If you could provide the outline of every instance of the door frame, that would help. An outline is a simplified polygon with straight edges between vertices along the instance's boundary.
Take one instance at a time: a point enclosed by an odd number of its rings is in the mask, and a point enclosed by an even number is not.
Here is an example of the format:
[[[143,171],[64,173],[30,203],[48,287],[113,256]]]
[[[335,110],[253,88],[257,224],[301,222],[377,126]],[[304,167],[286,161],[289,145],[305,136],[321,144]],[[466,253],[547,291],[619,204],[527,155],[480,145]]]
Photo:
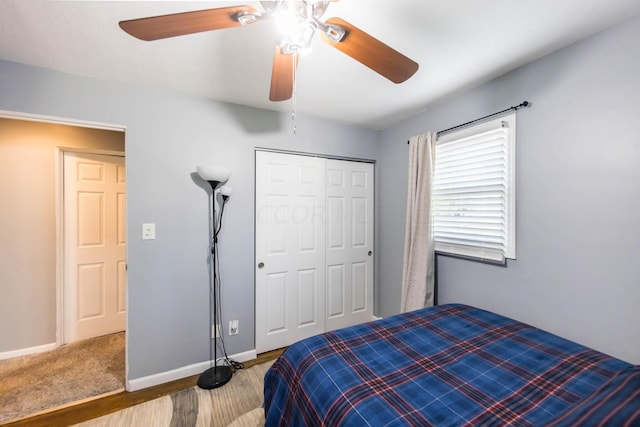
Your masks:
[[[256,183],[257,152],[267,152],[312,157],[316,157],[326,159],[347,161],[373,164],[374,181],[373,202],[373,241],[374,252],[373,285],[373,308],[372,306],[373,317],[371,320],[379,319],[376,314],[377,295],[376,274],[378,263],[376,220],[378,208],[376,202],[376,195],[378,187],[378,176],[376,172],[377,160],[344,156],[299,151],[256,146],[253,151],[252,160],[252,169],[253,175],[252,180],[254,201],[253,206],[254,222],[253,220],[254,252],[253,272],[254,292],[254,349],[256,346],[256,337],[257,333],[256,322],[257,322],[256,309],[257,304],[256,297],[256,291],[257,281],[255,272],[255,268],[257,264],[257,242],[256,238],[257,232],[256,209],[257,200]]]
[[[58,124],[77,127],[123,132],[125,152],[115,152],[107,150],[98,150],[60,147],[56,147],[54,168],[55,178],[55,204],[56,254],[56,266],[55,281],[56,295],[55,299],[56,311],[56,337],[55,348],[61,347],[63,341],[63,326],[62,322],[63,314],[63,278],[64,266],[63,251],[64,225],[62,215],[63,209],[61,196],[63,189],[62,172],[63,174],[62,161],[64,151],[89,152],[100,154],[123,155],[126,160],[127,142],[127,127],[124,125],[53,116],[6,110],[0,110],[0,117],[9,119]],[[127,319],[125,328],[128,329],[129,308],[127,303]],[[125,263],[128,256],[127,243],[125,241]],[[125,372],[128,373],[128,362],[125,356]],[[125,175],[129,174],[125,160]],[[126,298],[128,301],[128,289],[126,289]],[[127,346],[125,341],[125,351]]]
[[[125,160],[125,174],[126,172],[126,159],[125,152],[118,151],[87,148],[63,147],[56,147],[56,164],[55,168],[56,174],[56,269],[56,346],[59,347],[64,344],[64,315],[65,311],[64,290],[65,264],[65,253],[64,242],[65,238],[64,217],[65,213],[64,204],[64,157],[65,153],[88,154],[92,154],[123,157]],[[125,264],[126,266],[127,246],[127,240],[125,240]],[[125,296],[127,292],[127,288],[125,288]],[[125,323],[125,332],[127,326]],[[128,313],[128,305],[126,307]]]
[[[374,164],[374,170],[378,160],[344,156],[334,155],[290,150],[279,149],[264,147],[255,147],[254,150],[253,160],[254,182],[255,184],[255,152],[261,151],[264,152],[269,152],[283,154],[288,154],[301,156],[314,157],[333,160],[340,160]]]

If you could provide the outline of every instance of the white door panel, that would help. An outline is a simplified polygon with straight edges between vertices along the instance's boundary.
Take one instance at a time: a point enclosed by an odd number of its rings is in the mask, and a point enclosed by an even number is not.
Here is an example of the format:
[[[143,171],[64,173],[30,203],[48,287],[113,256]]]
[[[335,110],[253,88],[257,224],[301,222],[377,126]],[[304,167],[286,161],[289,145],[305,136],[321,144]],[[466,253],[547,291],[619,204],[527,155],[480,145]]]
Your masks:
[[[327,185],[326,189],[328,213],[327,229],[328,241],[326,252],[328,282],[327,287],[327,301],[328,299],[326,331],[372,320],[373,312],[373,164],[366,163],[326,159]]]
[[[125,261],[125,187],[124,158],[120,156],[72,153],[66,152],[63,159],[64,177],[64,294],[63,298],[64,314],[63,322],[65,343],[121,331],[125,329],[126,266]]]
[[[324,201],[324,161],[316,158],[275,153],[256,152],[256,262],[264,264],[262,268],[256,267],[256,351],[261,352],[286,346],[298,340],[324,331],[324,255],[325,239],[322,212]]]

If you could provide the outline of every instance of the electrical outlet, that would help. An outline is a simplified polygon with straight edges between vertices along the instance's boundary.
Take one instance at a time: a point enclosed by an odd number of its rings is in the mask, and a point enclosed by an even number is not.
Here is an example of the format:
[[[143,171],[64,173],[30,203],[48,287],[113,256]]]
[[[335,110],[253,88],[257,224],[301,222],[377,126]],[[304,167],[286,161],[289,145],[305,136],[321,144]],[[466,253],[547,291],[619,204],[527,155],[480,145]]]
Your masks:
[[[219,323],[214,329],[214,325],[211,326],[211,338],[220,338],[221,336],[221,329]]]
[[[239,332],[239,321],[237,320],[231,320],[233,321],[229,321],[229,334],[230,336],[237,335]]]

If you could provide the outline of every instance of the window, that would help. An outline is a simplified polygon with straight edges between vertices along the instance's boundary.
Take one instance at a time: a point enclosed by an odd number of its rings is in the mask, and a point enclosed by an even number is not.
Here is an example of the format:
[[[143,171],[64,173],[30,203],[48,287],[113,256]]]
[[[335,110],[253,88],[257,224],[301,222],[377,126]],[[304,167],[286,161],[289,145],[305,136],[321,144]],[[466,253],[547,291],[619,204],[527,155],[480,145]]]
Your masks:
[[[439,252],[497,262],[504,262],[506,258],[515,259],[515,136],[516,132],[515,113],[444,136],[436,142],[434,177],[432,192],[432,208],[435,249]]]

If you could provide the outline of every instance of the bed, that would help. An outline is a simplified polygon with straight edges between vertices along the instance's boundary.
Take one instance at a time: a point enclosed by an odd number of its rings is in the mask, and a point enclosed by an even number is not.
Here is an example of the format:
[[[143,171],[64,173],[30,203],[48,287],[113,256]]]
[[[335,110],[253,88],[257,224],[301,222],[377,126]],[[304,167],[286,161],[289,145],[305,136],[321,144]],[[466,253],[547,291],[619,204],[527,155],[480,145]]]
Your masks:
[[[503,425],[524,426],[583,425],[640,426],[640,366],[633,365],[520,322],[481,309],[459,304],[450,304],[415,311],[311,337],[291,345],[270,368],[264,379],[265,426],[450,426]]]

